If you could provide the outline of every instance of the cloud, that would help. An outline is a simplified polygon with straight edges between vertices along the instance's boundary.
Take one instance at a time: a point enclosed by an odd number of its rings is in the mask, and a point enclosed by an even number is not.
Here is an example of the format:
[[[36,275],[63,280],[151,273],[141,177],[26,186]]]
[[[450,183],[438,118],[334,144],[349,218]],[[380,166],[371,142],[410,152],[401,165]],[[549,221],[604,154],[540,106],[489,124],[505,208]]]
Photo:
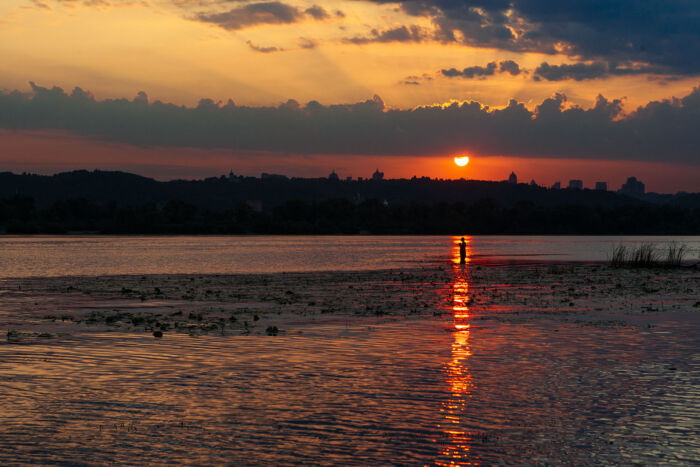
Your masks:
[[[638,67],[611,65],[606,62],[580,63],[555,65],[550,65],[544,61],[534,72],[534,79],[544,79],[548,81],[558,81],[571,79],[577,81],[605,78],[611,76],[617,76],[658,72],[659,70],[646,66]]]
[[[317,5],[313,5],[312,7],[305,9],[305,13],[317,20],[322,20],[330,18],[330,14],[322,7]]]
[[[51,10],[51,8],[47,3],[43,2],[40,0],[30,0],[30,3],[32,3],[36,9]]]
[[[420,26],[414,25],[409,26],[400,26],[380,31],[376,29],[372,30],[369,36],[358,36],[342,40],[347,43],[359,44],[378,43],[403,42],[421,42],[426,40],[430,37],[430,33]]]
[[[86,0],[82,3],[86,6],[103,7],[113,6],[112,5],[112,4],[106,0]]]
[[[410,15],[430,18],[436,30],[433,40],[459,42],[478,47],[490,47],[517,52],[561,53],[586,60],[644,63],[675,74],[692,75],[700,73],[700,16],[700,2],[692,0],[609,0],[605,1],[517,0],[407,0],[399,2],[401,10]],[[367,0],[377,3],[394,3],[388,0]]]
[[[500,72],[504,73],[508,73],[514,76],[519,75],[522,71],[519,66],[515,61],[511,60],[500,61],[499,67],[500,65]]]
[[[456,77],[460,77],[468,79],[477,78],[484,78],[488,76],[492,76],[496,74],[496,72],[503,73],[508,73],[515,76],[521,73],[522,71],[517,63],[511,60],[498,62],[493,61],[484,66],[473,66],[458,70],[455,68],[441,70],[442,75],[449,78]]]
[[[68,8],[75,8],[79,6],[90,7],[101,9],[115,7],[134,7],[132,6],[148,7],[151,5],[144,0],[53,0],[53,2]],[[46,3],[39,0],[30,0],[35,4]],[[49,8],[48,5],[44,4],[43,8]]]
[[[105,0],[54,0],[54,2],[65,7],[72,8],[80,5],[88,7],[100,7],[123,6],[129,6],[134,2],[128,1],[112,0],[112,2]],[[52,9],[49,5],[50,0],[29,0],[29,2],[39,9],[52,10]],[[146,2],[137,2],[141,4]]]
[[[300,37],[298,43],[300,48],[305,49],[312,49],[316,48],[318,44],[315,40],[303,37]]]
[[[497,69],[497,65],[495,61],[489,63],[484,67],[478,66],[474,66],[465,68],[461,71],[459,71],[454,68],[447,70],[442,70],[442,75],[449,77],[453,77],[460,76],[465,78],[469,78],[489,76],[493,75]]]
[[[532,110],[513,100],[504,108],[492,109],[475,102],[454,103],[444,106],[429,106],[403,110],[386,108],[380,97],[352,104],[340,105],[323,105],[313,100],[303,106],[293,100],[275,107],[247,107],[217,103],[205,98],[194,108],[150,101],[143,92],[134,99],[97,100],[88,92],[76,87],[70,94],[59,88],[46,88],[32,84],[32,93],[0,92],[0,128],[16,130],[61,130],[102,140],[142,146],[212,148],[305,154],[424,155],[451,154],[458,150],[468,151],[480,156],[575,158],[674,162],[699,166],[697,129],[700,125],[700,86],[684,97],[651,102],[627,114],[623,114],[621,100],[600,97],[590,109],[569,105],[562,93],[546,99]]]
[[[306,14],[295,7],[281,2],[274,1],[272,2],[254,3],[235,8],[224,12],[216,13],[200,13],[195,16],[195,19],[201,22],[213,24],[226,30],[237,30],[261,24],[290,24],[298,22],[305,18]]]
[[[162,0],[162,2],[169,3],[185,11],[185,18],[192,20],[212,24],[226,30],[233,31],[260,25],[286,25],[299,23],[305,20],[325,21],[344,17],[344,12],[337,10],[330,12],[320,5],[314,4],[310,6],[301,5],[297,2],[288,3],[284,1],[272,0]]]
[[[413,86],[420,85],[424,82],[433,80],[433,78],[430,74],[424,73],[421,75],[411,75],[404,78],[399,84]]]
[[[260,53],[266,53],[283,52],[289,50],[284,48],[273,46],[260,46],[253,43],[253,42],[249,40],[245,42],[251,50]],[[302,49],[306,49],[308,50],[316,48],[318,45],[317,41],[308,38],[300,37],[298,41],[298,47]]]
[[[263,53],[271,53],[280,51],[284,51],[285,50],[274,46],[266,47],[258,46],[254,44],[249,40],[245,42],[249,47],[250,48],[256,52]]]

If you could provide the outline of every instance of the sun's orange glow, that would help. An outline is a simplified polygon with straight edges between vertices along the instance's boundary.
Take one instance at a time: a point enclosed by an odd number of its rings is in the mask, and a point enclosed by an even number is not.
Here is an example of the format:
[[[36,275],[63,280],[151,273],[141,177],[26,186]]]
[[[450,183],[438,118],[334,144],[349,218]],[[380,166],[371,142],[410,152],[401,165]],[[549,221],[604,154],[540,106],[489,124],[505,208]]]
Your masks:
[[[458,157],[454,157],[454,160],[455,164],[461,167],[462,167],[466,166],[469,162],[469,160],[470,160],[468,156],[460,156]]]
[[[670,192],[679,188],[697,192],[697,182],[700,178],[700,167],[667,163],[653,162],[560,159],[481,156],[471,159],[467,171],[445,155],[419,156],[335,155],[331,154],[311,155],[296,159],[285,154],[268,151],[235,151],[220,149],[138,146],[114,142],[109,143],[59,130],[12,130],[0,129],[0,164],[3,170],[47,174],[84,168],[107,170],[122,170],[162,180],[177,178],[187,179],[218,176],[229,171],[248,176],[259,176],[261,172],[281,173],[294,177],[325,176],[334,170],[342,177],[370,177],[378,167],[390,179],[426,176],[435,179],[461,179],[468,170],[468,179],[504,181],[513,170],[521,180],[534,179],[538,185],[549,187],[557,180],[565,185],[570,178],[582,178],[585,188],[591,188],[603,172],[610,188],[617,190],[630,174],[634,174],[645,182],[649,191]]]

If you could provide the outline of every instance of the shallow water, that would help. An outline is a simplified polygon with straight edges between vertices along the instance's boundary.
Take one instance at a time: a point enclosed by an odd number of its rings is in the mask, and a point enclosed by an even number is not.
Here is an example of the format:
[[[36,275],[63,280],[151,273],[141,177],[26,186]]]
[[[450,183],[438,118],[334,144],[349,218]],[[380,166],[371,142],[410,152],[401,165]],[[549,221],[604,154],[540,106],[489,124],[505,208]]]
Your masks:
[[[452,255],[451,248],[457,238],[446,236],[223,236],[217,237],[157,236],[0,236],[0,278],[16,277],[80,275],[265,273],[303,271],[362,270],[404,267],[426,262],[448,260]],[[700,237],[534,236],[468,236],[471,257],[475,258],[556,260],[563,261],[605,261],[615,244],[653,242],[661,245],[674,241],[688,246],[687,258],[697,260],[700,253]]]
[[[79,342],[48,346],[0,346],[2,414],[0,418],[0,458],[43,464],[76,461],[94,464],[180,463],[466,465],[471,463],[520,462],[580,463],[597,462],[673,463],[700,461],[700,364],[696,347],[687,331],[671,325],[646,334],[630,329],[600,330],[558,325],[558,330],[499,324],[448,332],[437,324],[406,323],[354,329],[322,328],[300,335],[269,337],[190,338],[174,335],[159,341],[140,336],[100,335]]]
[[[0,458],[19,463],[54,464],[73,463],[282,465],[463,465],[505,463],[588,464],[592,463],[689,464],[700,462],[700,325],[695,313],[655,313],[653,329],[629,315],[626,325],[589,325],[535,318],[516,324],[490,319],[502,312],[487,306],[469,309],[469,276],[458,271],[451,292],[454,301],[448,318],[388,320],[373,324],[307,325],[276,336],[188,336],[169,333],[162,339],[127,333],[80,334],[80,339],[0,344]]]

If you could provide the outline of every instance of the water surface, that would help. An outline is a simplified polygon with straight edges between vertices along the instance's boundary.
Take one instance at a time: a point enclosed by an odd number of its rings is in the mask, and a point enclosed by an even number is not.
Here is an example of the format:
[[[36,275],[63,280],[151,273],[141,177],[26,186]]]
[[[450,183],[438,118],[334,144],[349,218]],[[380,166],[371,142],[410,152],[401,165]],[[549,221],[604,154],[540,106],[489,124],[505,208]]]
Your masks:
[[[43,464],[79,461],[90,464],[119,463],[137,465],[146,463],[266,465],[451,465],[539,463],[571,464],[604,463],[677,464],[700,462],[700,359],[693,329],[671,323],[648,332],[630,328],[600,329],[569,325],[470,324],[463,317],[450,322],[403,322],[366,327],[321,327],[277,337],[190,337],[173,334],[157,342],[148,336],[105,334],[57,345],[0,345],[0,458]]]
[[[413,266],[430,261],[442,261],[450,258],[454,238],[446,236],[132,236],[0,236],[0,277],[16,277],[78,275],[161,274],[201,274],[254,273],[380,269]],[[688,245],[688,258],[697,258],[700,253],[700,237],[534,236],[470,236],[470,254],[475,258],[528,259],[572,261],[605,261],[613,246],[621,242],[628,243],[653,242],[661,245],[673,241]]]
[[[61,465],[147,464],[244,465],[418,465],[453,466],[507,464],[650,464],[691,465],[700,463],[700,320],[695,312],[631,312],[629,296],[614,317],[608,309],[597,312],[570,309],[539,315],[479,301],[476,307],[470,297],[473,277],[471,264],[451,269],[450,284],[424,283],[444,298],[428,317],[312,322],[290,327],[277,336],[209,335],[194,337],[172,332],[157,340],[148,333],[80,331],[67,337],[16,341],[0,338],[0,459],[20,464]],[[286,270],[364,269],[448,260],[454,256],[454,237],[3,237],[4,277],[40,275],[204,272],[260,272]],[[595,259],[620,237],[471,237],[469,252],[473,258],[483,257]],[[548,291],[536,289],[509,290],[509,283],[493,283],[491,288],[534,297]],[[697,239],[678,239],[697,246]],[[633,238],[627,241],[669,240]]]

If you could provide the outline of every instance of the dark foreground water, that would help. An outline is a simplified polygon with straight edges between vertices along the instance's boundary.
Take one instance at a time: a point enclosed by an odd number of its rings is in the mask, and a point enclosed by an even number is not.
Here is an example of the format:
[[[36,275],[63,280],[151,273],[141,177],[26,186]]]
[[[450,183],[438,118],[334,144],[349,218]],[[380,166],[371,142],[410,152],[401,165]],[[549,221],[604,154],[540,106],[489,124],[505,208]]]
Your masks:
[[[0,458],[11,463],[60,464],[119,464],[344,465],[460,465],[504,463],[590,464],[594,463],[685,464],[700,463],[700,352],[697,323],[680,316],[648,330],[643,326],[600,327],[542,321],[530,324],[510,324],[487,321],[482,324],[456,309],[453,318],[350,326],[318,326],[277,336],[192,337],[170,334],[160,341],[144,335],[103,334],[47,345],[0,345]]]

